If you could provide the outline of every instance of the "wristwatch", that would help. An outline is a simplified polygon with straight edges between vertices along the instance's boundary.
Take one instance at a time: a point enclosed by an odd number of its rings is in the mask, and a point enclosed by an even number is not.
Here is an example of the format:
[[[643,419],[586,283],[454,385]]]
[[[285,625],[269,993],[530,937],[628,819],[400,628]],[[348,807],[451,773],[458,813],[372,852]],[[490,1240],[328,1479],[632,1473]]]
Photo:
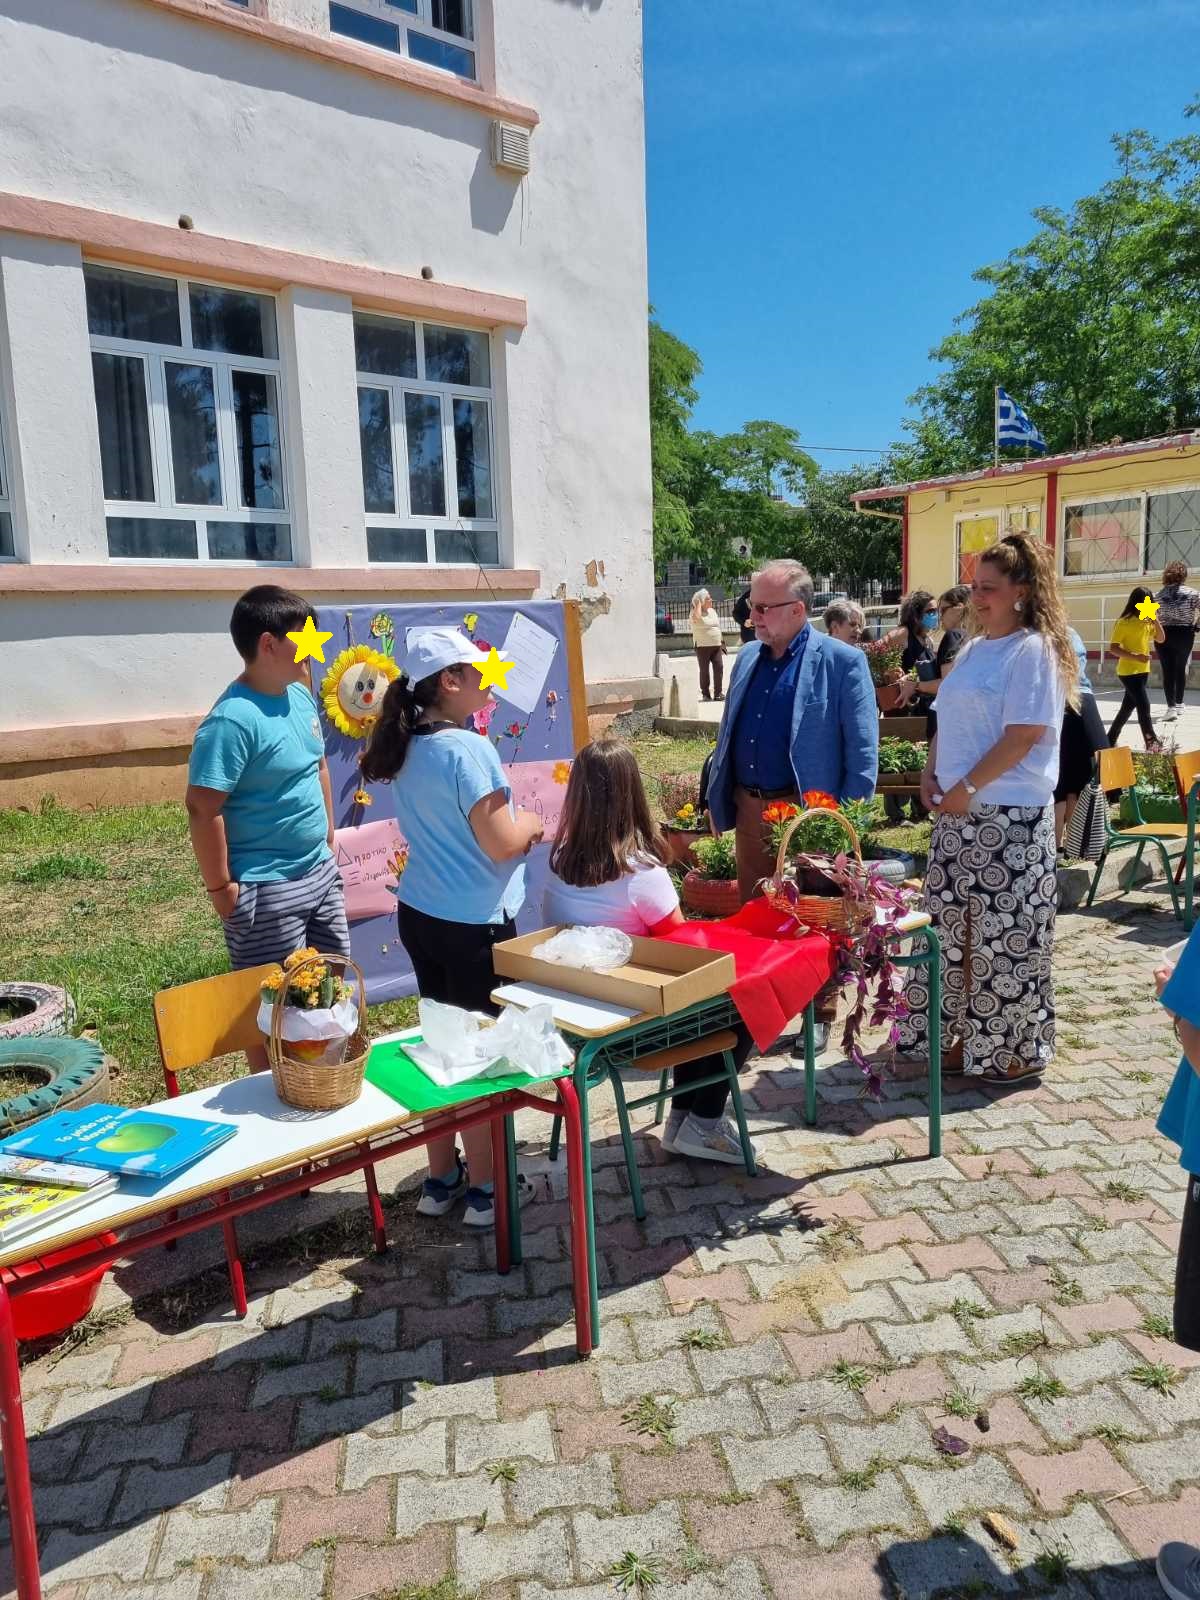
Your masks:
[[[964,777],[962,781],[964,787],[969,797],[974,797],[978,792],[978,788],[968,778]]]

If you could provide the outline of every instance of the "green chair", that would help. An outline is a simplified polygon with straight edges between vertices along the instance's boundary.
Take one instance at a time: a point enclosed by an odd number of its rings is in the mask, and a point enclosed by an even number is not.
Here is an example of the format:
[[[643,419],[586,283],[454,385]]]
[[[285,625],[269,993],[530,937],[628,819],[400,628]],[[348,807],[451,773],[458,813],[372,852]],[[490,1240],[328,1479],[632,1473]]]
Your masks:
[[[1085,905],[1090,908],[1094,901],[1103,868],[1109,854],[1116,849],[1135,848],[1134,865],[1135,870],[1148,843],[1159,853],[1175,915],[1189,926],[1191,893],[1190,875],[1187,895],[1188,909],[1186,917],[1178,895],[1167,844],[1173,842],[1185,842],[1190,864],[1194,831],[1194,804],[1189,805],[1190,822],[1164,822],[1146,823],[1143,819],[1136,791],[1136,774],[1131,750],[1127,747],[1118,747],[1097,751],[1097,770],[1100,789],[1105,794],[1116,789],[1129,792],[1135,824],[1114,826],[1108,806],[1104,807],[1105,847],[1097,862]]]
[[[1183,926],[1189,931],[1194,925],[1195,856],[1194,847],[1197,820],[1200,815],[1200,751],[1176,754],[1173,762],[1177,788],[1187,827],[1187,846],[1175,877],[1176,884],[1182,878],[1185,886]]]

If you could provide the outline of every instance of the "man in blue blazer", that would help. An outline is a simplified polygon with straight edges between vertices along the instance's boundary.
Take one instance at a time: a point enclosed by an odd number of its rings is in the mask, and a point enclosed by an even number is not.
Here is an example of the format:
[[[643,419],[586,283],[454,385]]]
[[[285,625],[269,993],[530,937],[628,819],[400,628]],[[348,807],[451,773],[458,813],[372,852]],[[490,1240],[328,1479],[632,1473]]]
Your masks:
[[[763,808],[775,801],[798,803],[804,790],[817,789],[841,799],[867,799],[875,792],[878,756],[878,711],[867,662],[861,650],[816,631],[808,620],[814,592],[809,572],[799,561],[773,560],[751,578],[750,607],[757,642],[743,644],[735,659],[708,782],[707,807],[716,831],[734,828],[740,894],[744,902],[752,897],[760,880],[775,868],[762,819]],[[827,1022],[832,1009],[818,1006]]]

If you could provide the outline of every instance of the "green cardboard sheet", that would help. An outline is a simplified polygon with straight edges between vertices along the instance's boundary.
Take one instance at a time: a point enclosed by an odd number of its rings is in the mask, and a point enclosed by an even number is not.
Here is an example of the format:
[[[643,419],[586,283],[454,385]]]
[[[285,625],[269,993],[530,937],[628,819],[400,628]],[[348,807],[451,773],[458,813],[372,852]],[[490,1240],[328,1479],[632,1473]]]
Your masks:
[[[404,1049],[405,1042],[420,1042],[420,1033],[413,1033],[408,1040],[394,1040],[370,1047],[364,1077],[408,1110],[418,1112],[433,1111],[514,1089],[527,1089],[538,1083],[556,1080],[571,1073],[569,1066],[546,1077],[532,1078],[520,1071],[484,1079],[475,1079],[446,1088],[433,1082]]]

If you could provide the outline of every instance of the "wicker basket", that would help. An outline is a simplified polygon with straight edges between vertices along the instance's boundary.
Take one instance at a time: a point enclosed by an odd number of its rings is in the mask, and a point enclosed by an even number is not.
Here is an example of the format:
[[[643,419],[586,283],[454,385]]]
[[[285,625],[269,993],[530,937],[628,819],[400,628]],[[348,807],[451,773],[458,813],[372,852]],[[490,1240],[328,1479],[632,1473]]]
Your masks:
[[[367,1054],[365,982],[360,967],[350,957],[319,955],[314,960],[327,964],[331,971],[344,976],[349,968],[358,982],[358,1028],[348,1043],[346,1059],[339,1065],[314,1064],[295,1060],[288,1056],[281,1031],[287,984],[280,989],[272,1006],[271,1029],[268,1041],[268,1054],[276,1093],[284,1103],[302,1110],[332,1110],[351,1104],[361,1093]],[[306,962],[295,970],[302,970]]]
[[[817,808],[804,811],[791,821],[781,837],[777,854],[775,875],[763,881],[763,894],[774,909],[792,916],[804,928],[825,932],[854,934],[860,931],[873,916],[873,908],[863,909],[840,895],[822,896],[800,893],[790,899],[783,891],[787,847],[796,828],[809,816],[822,815],[835,817],[847,834],[850,845],[860,866],[863,860],[857,834],[848,819],[839,811]]]

